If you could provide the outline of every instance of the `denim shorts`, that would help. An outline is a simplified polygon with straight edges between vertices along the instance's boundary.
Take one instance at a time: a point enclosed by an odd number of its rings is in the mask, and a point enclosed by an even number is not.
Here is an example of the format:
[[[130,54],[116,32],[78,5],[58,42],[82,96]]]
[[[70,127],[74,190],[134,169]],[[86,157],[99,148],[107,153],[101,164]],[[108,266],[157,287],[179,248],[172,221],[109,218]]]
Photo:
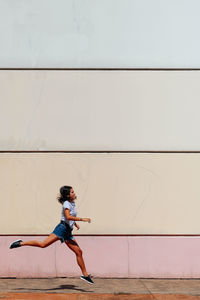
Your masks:
[[[61,241],[61,243],[62,243],[68,240],[73,240],[74,238],[72,234],[72,229],[68,224],[63,221],[61,221],[55,228],[52,233],[56,235]]]

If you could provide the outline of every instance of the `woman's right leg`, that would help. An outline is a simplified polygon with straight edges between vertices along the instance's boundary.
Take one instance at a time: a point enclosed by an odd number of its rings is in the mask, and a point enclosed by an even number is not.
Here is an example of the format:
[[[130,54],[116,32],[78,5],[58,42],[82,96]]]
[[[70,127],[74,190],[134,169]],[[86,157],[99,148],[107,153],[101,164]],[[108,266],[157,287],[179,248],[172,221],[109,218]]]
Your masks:
[[[75,239],[73,240],[68,240],[65,242],[68,247],[74,252],[76,256],[77,262],[81,270],[83,275],[86,276],[88,276],[88,273],[87,273],[85,265],[82,254],[82,251],[77,243]]]
[[[47,247],[56,241],[60,239],[53,233],[51,234],[44,240],[40,242],[41,241],[33,240],[24,242],[20,242],[20,246],[31,246],[43,248]]]

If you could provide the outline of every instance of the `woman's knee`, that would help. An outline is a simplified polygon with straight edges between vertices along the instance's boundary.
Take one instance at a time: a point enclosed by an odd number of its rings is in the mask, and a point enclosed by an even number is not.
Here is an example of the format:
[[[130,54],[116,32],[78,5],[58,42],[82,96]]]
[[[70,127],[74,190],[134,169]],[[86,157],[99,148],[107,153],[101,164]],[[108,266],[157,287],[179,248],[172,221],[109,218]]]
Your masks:
[[[76,255],[78,256],[82,256],[83,252],[79,247],[76,251]]]
[[[40,242],[39,244],[41,248],[46,248],[48,245],[44,242]]]

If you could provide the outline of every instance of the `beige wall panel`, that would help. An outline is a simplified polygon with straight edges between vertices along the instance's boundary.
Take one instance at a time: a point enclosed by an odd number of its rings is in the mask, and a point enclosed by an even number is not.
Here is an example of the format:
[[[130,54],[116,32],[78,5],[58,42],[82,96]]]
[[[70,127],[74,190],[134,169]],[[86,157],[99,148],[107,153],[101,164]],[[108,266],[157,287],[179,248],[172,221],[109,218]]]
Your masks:
[[[68,184],[73,186],[78,196],[77,205],[79,216],[92,218],[92,224],[80,223],[81,227],[79,233],[84,234],[199,234],[200,188],[199,182],[200,168],[200,154],[108,154],[86,154],[26,153],[16,154],[0,153],[0,189],[1,193],[0,210],[0,234],[43,234],[50,233],[60,219],[61,206],[56,199],[60,186]]]
[[[200,120],[199,116],[200,106],[200,72],[177,72],[153,72],[131,71],[125,72],[111,71],[0,71],[1,108],[0,113],[0,150],[141,150],[200,150]]]

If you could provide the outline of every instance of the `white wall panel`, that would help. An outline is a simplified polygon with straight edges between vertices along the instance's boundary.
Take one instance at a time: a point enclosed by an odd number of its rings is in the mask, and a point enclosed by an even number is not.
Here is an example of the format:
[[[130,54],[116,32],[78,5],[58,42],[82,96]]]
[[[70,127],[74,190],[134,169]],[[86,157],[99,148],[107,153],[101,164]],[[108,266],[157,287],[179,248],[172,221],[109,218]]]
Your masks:
[[[63,154],[31,153],[11,154],[1,153],[0,158],[0,234],[46,234],[51,232],[60,219],[61,213],[61,206],[56,199],[60,187],[67,184],[73,186],[78,197],[77,202],[78,216],[83,217],[89,217],[93,220],[91,224],[80,222],[81,230],[74,233],[87,234],[199,234],[200,188],[199,182],[200,168],[200,154],[87,154]]]
[[[199,34],[200,21],[199,16],[200,4],[199,0],[42,0],[0,0],[0,68],[115,68],[200,68],[200,42],[198,38]]]
[[[200,71],[182,72],[178,71],[174,72],[150,72],[130,71],[126,72],[106,71],[6,71],[0,71],[0,101],[1,105],[0,114],[0,150],[94,150],[120,150],[158,150],[169,151],[177,150],[200,151],[200,120],[199,116],[200,106]]]

